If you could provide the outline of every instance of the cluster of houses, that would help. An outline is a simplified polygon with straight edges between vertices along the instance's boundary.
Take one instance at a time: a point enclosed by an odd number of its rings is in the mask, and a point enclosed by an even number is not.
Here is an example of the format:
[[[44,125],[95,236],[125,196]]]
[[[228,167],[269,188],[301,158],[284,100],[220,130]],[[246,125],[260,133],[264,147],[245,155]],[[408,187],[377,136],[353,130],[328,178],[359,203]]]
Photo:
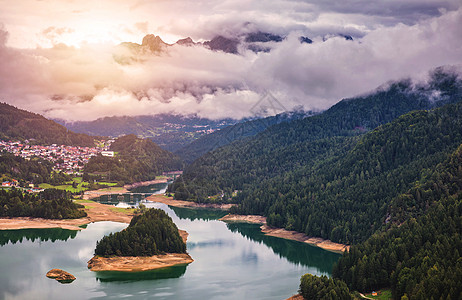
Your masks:
[[[17,188],[21,188],[18,181],[14,179],[10,180],[12,181],[3,181],[2,184],[2,188],[9,188],[13,187]],[[28,184],[30,185],[26,188],[22,188],[27,192],[32,193],[37,193],[43,191],[44,189],[34,187],[34,185],[32,184]]]
[[[84,147],[74,146],[58,145],[54,144],[46,146],[32,145],[26,140],[25,142],[13,141],[6,141],[0,140],[0,151],[6,151],[30,161],[31,157],[39,157],[54,163],[54,170],[69,173],[79,173],[92,156],[95,156],[100,153],[106,156],[114,156],[113,152],[108,150],[111,144],[115,140],[102,141],[100,147]]]

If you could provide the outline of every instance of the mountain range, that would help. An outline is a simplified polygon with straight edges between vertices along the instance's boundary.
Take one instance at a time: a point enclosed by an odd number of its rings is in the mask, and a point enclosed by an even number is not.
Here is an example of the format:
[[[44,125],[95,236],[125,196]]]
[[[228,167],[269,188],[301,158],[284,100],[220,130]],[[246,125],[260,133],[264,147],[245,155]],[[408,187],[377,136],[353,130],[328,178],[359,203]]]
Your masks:
[[[270,52],[272,44],[281,42],[287,37],[267,32],[257,31],[244,34],[226,37],[228,36],[218,35],[210,40],[201,42],[195,42],[189,37],[181,39],[172,44],[165,43],[160,37],[153,34],[149,34],[144,37],[141,44],[129,42],[122,43],[118,46],[119,50],[128,50],[136,57],[145,54],[159,54],[163,52],[169,47],[177,45],[186,46],[201,46],[209,49],[213,51],[220,51],[233,54],[238,54],[243,50],[250,50],[254,52]],[[137,59],[136,58],[124,55],[122,51],[117,55],[115,55],[116,61],[124,64]],[[339,37],[352,42],[353,37],[347,34],[330,34],[322,37],[323,42],[334,37]],[[300,43],[312,44],[314,42],[311,38],[304,36],[299,36]]]
[[[67,122],[63,120],[54,120],[75,132],[91,135],[114,137],[130,134],[134,134],[141,138],[148,138],[161,147],[169,151],[175,151],[187,145],[196,139],[206,134],[239,122],[237,120],[229,119],[214,120],[192,116],[185,116],[169,114],[160,114],[158,115],[134,116],[108,117],[100,118],[93,121],[85,121]]]
[[[199,138],[181,148],[173,152],[182,158],[184,162],[188,164],[205,154],[218,148],[229,144],[233,142],[253,136],[265,130],[271,126],[277,124],[284,122],[288,122],[307,117],[315,114],[315,112],[309,111],[308,112],[300,110],[298,111],[285,112],[277,115],[264,118],[257,118],[253,120],[243,121],[223,128],[212,133],[200,136]]]

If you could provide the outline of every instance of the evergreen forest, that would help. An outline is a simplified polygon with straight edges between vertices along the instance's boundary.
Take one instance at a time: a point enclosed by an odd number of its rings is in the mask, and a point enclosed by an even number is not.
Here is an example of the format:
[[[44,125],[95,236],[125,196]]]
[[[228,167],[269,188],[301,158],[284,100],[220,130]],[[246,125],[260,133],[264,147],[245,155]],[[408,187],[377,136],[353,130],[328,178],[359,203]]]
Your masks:
[[[186,253],[186,245],[179,234],[177,226],[173,222],[171,218],[162,210],[158,209],[149,209],[141,215],[134,216],[128,227],[124,230],[104,237],[96,244],[95,255],[106,256],[150,256],[168,253]]]

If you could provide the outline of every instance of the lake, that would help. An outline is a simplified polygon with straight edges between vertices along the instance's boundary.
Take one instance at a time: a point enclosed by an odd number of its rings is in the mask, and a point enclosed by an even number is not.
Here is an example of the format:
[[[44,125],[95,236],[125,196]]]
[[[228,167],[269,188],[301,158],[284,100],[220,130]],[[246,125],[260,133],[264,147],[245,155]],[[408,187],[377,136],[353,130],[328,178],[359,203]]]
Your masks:
[[[158,183],[144,186],[140,186],[129,190],[129,193],[111,194],[102,195],[96,198],[91,199],[104,204],[115,205],[123,208],[130,207],[137,207],[141,201],[145,200],[145,198],[151,195],[156,194],[164,194],[168,186],[168,183]]]
[[[162,208],[170,215],[179,228],[189,232],[187,250],[195,261],[189,265],[137,273],[105,272],[92,272],[87,269],[87,261],[92,257],[97,240],[110,233],[122,230],[128,225],[114,222],[101,222],[89,224],[86,229],[79,232],[60,229],[32,229],[0,231],[0,299],[7,299],[156,299],[284,299],[296,293],[298,288],[300,276],[306,273],[329,275],[333,265],[341,255],[298,242],[262,235],[258,225],[250,224],[229,224],[216,220],[225,214],[219,211],[178,208],[171,208],[161,203],[146,203],[148,207]],[[61,284],[44,276],[51,268],[60,268],[73,274],[77,278],[72,284]]]

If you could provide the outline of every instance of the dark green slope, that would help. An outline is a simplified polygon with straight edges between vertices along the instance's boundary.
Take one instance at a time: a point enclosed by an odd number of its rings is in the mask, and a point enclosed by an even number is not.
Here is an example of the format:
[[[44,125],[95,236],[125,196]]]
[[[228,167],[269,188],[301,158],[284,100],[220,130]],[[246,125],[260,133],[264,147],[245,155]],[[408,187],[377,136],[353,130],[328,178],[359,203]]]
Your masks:
[[[282,123],[271,127],[256,136],[239,141],[207,153],[185,169],[182,177],[169,190],[175,192],[177,198],[198,201],[210,201],[209,196],[225,193],[224,199],[218,197],[218,201],[227,201],[234,190],[243,190],[248,186],[254,186],[265,180],[294,171],[307,165],[310,166],[332,158],[350,149],[356,141],[350,137],[359,136],[380,125],[388,122],[403,114],[416,109],[427,109],[458,101],[462,94],[462,82],[456,75],[439,68],[431,73],[431,80],[427,86],[414,86],[409,80],[392,84],[387,88],[366,96],[342,101],[322,114],[291,122]]]
[[[51,219],[74,219],[88,216],[86,212],[82,210],[85,207],[72,201],[71,193],[63,190],[53,189],[46,189],[38,194],[26,193],[20,189],[13,188],[10,190],[0,189],[0,217],[29,217]]]
[[[389,211],[391,220],[383,230],[373,235],[366,241],[351,248],[349,252],[344,254],[338,263],[334,268],[333,275],[343,280],[354,290],[365,291],[375,290],[385,287],[391,287],[395,298],[399,299],[405,294],[411,299],[462,299],[462,260],[460,253],[462,246],[462,145],[442,163],[426,171],[420,180],[416,181],[411,189],[393,199]]]
[[[93,174],[104,174],[104,176],[113,181],[120,181],[126,183],[130,183],[140,181],[152,180],[158,175],[165,171],[181,170],[182,166],[182,162],[176,155],[161,148],[149,139],[141,139],[132,134],[118,138],[111,146],[111,150],[116,152],[116,157],[106,157],[100,156],[92,157],[84,169],[84,179],[91,179]]]
[[[0,156],[0,176],[5,180],[9,181],[13,179],[18,180],[21,186],[25,186],[26,182],[30,182],[35,184],[48,183],[55,185],[63,184],[68,181],[72,180],[72,177],[62,172],[53,172],[53,163],[39,158],[33,158],[30,160],[26,160],[11,153],[2,153]]]
[[[393,198],[406,191],[427,172],[441,162],[462,143],[462,103],[456,103],[431,111],[416,111],[405,115],[363,136],[353,148],[332,159],[313,166],[308,165],[293,172],[289,172],[266,181],[254,188],[248,187],[236,197],[240,205],[236,211],[242,213],[254,213],[267,215],[269,224],[306,233],[311,236],[317,236],[344,243],[357,243],[366,239],[382,226],[386,219],[395,217],[387,214]],[[393,212],[398,219],[398,208],[402,209],[402,205],[397,205]]]
[[[53,121],[47,119],[40,115],[16,108],[16,107],[4,103],[0,103],[0,139],[7,140],[11,139],[16,140],[32,140],[36,143],[41,144],[53,144],[79,146],[94,146],[94,138],[85,134],[78,134],[68,130],[63,126]]]
[[[301,112],[296,111],[292,112],[284,113],[275,116],[242,122],[221,129],[210,134],[204,135],[186,146],[174,152],[184,160],[187,164],[192,162],[206,153],[209,152],[238,140],[253,136],[263,131],[273,125],[300,119],[315,114],[312,112]]]

